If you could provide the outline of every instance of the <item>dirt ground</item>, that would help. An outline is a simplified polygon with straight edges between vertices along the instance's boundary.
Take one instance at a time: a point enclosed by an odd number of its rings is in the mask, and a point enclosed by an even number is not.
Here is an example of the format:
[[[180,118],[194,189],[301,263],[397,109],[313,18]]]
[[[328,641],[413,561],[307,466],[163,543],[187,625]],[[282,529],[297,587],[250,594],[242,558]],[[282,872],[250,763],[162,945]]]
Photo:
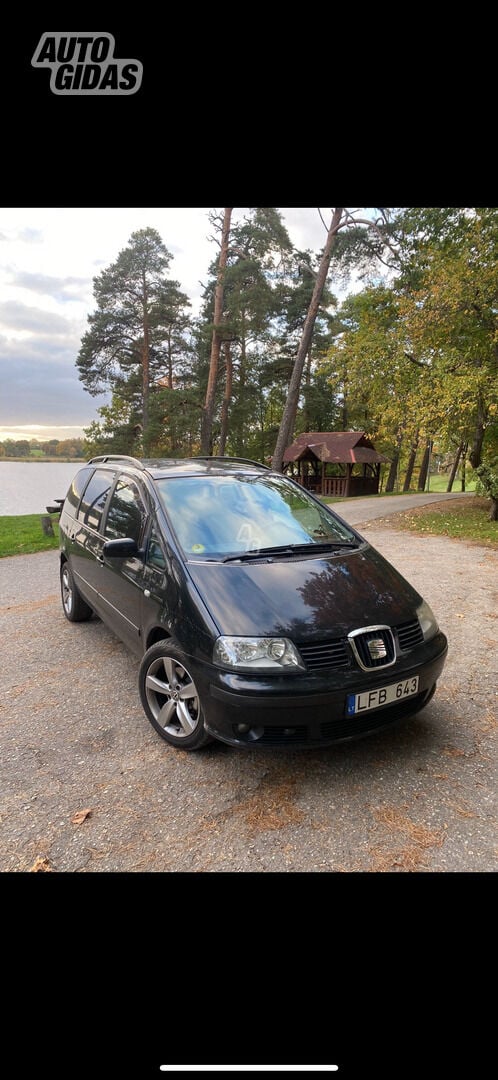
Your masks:
[[[317,751],[237,751],[217,743],[198,754],[175,750],[158,738],[142,712],[137,689],[138,662],[99,620],[73,626],[64,619],[60,605],[57,551],[0,560],[0,621],[4,654],[1,702],[1,869],[5,872],[269,872],[489,872],[497,868],[496,803],[496,733],[498,718],[498,551],[446,538],[397,531],[395,517],[357,527],[408,579],[431,605],[449,639],[449,657],[433,701],[419,716],[391,731]]]

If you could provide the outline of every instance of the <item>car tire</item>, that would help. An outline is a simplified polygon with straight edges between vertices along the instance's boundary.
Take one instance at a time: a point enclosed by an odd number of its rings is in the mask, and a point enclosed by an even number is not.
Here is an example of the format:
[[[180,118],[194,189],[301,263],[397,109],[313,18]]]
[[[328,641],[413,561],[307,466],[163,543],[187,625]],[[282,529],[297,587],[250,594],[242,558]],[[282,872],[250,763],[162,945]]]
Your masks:
[[[92,610],[82,597],[74,581],[73,573],[68,563],[64,562],[61,566],[60,573],[61,595],[63,610],[66,617],[70,622],[81,622],[90,619],[93,613]]]
[[[174,639],[164,639],[149,647],[142,660],[139,673],[139,687],[142,704],[148,718],[159,735],[173,746],[188,750],[197,750],[213,741],[212,736],[206,732],[204,724],[204,715],[198,690],[187,666],[188,661],[183,655],[180,647]]]

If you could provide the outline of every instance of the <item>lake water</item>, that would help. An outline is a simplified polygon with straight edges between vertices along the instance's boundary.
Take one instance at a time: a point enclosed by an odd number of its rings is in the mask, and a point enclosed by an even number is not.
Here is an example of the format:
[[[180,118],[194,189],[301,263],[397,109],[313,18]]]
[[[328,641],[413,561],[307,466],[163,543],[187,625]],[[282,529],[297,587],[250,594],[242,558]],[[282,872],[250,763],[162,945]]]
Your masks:
[[[5,462],[0,460],[0,516],[45,513],[47,504],[53,504],[56,498],[64,498],[74,475],[85,462]]]

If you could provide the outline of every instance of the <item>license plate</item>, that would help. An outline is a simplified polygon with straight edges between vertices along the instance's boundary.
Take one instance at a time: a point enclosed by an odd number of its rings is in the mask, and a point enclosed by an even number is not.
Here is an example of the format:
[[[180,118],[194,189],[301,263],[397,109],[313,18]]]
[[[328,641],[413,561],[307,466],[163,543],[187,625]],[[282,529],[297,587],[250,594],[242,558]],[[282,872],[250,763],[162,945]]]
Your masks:
[[[365,711],[370,711],[395,702],[403,700],[418,693],[419,676],[411,678],[357,694],[347,694],[346,705],[347,715],[356,715]]]

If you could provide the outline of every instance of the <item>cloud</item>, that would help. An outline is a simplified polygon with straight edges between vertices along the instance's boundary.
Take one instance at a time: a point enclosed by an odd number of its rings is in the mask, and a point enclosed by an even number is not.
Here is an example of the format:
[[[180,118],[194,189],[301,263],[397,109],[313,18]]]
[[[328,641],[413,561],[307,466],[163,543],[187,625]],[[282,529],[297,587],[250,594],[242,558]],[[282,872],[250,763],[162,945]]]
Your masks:
[[[301,250],[306,250],[310,249],[317,252],[324,247],[327,236],[327,232],[320,218],[317,208],[279,208],[293,243]],[[322,215],[328,228],[332,217],[332,209],[322,209]]]
[[[97,408],[106,403],[106,396],[93,397],[85,391],[78,377],[75,361],[78,350],[78,343],[71,343],[60,338],[56,341],[41,336],[22,341],[0,338],[0,381],[2,388],[0,399],[0,424],[11,429],[12,424],[20,425],[37,424],[87,426],[96,416]]]
[[[0,232],[0,241],[13,242],[20,242],[32,244],[35,243],[42,243],[44,239],[44,234],[42,230],[29,227],[22,227],[24,228],[10,230],[10,235],[4,232]]]
[[[54,438],[63,439],[79,438],[83,436],[83,430],[81,426],[77,425],[46,425],[34,424],[16,425],[12,424],[8,426],[0,425],[0,441],[7,439],[35,439],[46,440]]]
[[[213,235],[207,208],[9,208],[0,211],[0,240],[9,240],[9,246],[0,244],[2,283],[11,287],[10,295],[3,287],[1,308],[4,342],[0,341],[0,424],[88,425],[107,398],[94,398],[83,389],[75,364],[88,314],[95,307],[90,284],[91,277],[114,263],[120,251],[125,248],[133,231],[150,226],[156,227],[169,251],[176,256],[168,271],[192,301],[191,313],[198,313],[209,266],[216,255],[216,248],[208,238]],[[317,252],[325,242],[326,233],[315,208],[293,208],[281,210],[292,239],[301,250],[309,248]],[[248,208],[237,208],[233,220],[243,220]],[[326,222],[330,220],[331,210],[322,210]]]
[[[17,239],[29,243],[39,243],[43,242],[44,236],[42,230],[26,227],[18,231]]]
[[[75,300],[87,301],[91,279],[80,277],[69,277],[65,278],[25,271],[20,271],[12,275],[10,284],[45,295],[49,295],[58,301]]]
[[[0,301],[0,322],[5,326],[17,331],[27,331],[37,335],[70,336],[72,327],[70,322],[62,316],[56,313],[45,311],[39,308],[30,307],[17,301]]]

